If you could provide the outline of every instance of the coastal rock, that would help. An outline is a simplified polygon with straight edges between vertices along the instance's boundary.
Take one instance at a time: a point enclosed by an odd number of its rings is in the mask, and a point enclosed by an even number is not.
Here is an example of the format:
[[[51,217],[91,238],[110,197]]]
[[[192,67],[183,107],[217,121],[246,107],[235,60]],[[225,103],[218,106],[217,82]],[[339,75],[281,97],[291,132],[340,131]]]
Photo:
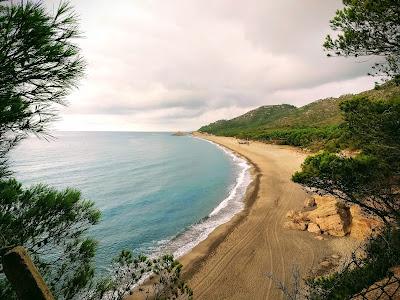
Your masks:
[[[287,218],[293,221],[298,223],[299,222],[303,222],[307,223],[309,220],[306,213],[299,211],[289,210],[286,215]]]
[[[286,217],[290,219],[293,219],[294,215],[295,217],[296,212],[294,210],[290,210],[286,213]]]
[[[308,219],[313,223],[317,224],[321,230],[325,233],[326,232],[330,235],[339,237],[344,236],[349,233],[350,229],[351,215],[348,207],[339,202],[338,200],[333,197],[329,196],[316,196],[314,197],[317,207],[317,208],[307,213]]]
[[[316,224],[311,222],[311,223],[308,224],[307,231],[312,233],[319,234],[321,233],[320,227]]]
[[[307,228],[307,224],[304,222],[298,222],[291,220],[286,222],[285,222],[283,227],[286,229],[297,230],[305,231]]]
[[[284,227],[289,229],[298,230],[307,230],[312,233],[340,237],[344,236],[348,234],[355,239],[364,240],[373,234],[378,232],[382,225],[381,221],[365,214],[358,205],[351,206],[350,208],[331,196],[319,196],[317,195],[306,200],[304,204],[305,208],[301,211],[289,210],[285,216],[290,220],[285,223]]]
[[[382,221],[376,219],[372,217],[365,214],[358,205],[354,205],[350,207],[350,213],[352,218],[351,222],[350,231],[350,236],[356,239],[360,240],[364,240],[371,236],[372,234],[377,233],[382,226],[383,225]]]
[[[319,264],[321,267],[325,267],[326,268],[330,266],[331,266],[331,262],[326,260],[325,261],[321,261]]]
[[[316,204],[315,199],[313,198],[307,198],[304,203],[304,207],[314,207]]]

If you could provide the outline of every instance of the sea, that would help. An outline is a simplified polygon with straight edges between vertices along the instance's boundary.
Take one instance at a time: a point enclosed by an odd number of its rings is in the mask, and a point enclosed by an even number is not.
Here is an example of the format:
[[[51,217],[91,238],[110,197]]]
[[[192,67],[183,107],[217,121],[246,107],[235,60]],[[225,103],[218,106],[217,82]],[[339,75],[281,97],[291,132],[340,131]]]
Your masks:
[[[106,270],[112,259],[122,250],[126,249],[152,256],[168,253],[179,257],[186,253],[203,240],[218,226],[228,221],[244,207],[243,196],[251,180],[248,163],[228,150],[216,144],[190,135],[184,136],[175,136],[170,133],[114,132],[53,132],[53,138],[47,139],[32,137],[25,140],[11,152],[10,159],[14,177],[27,186],[42,183],[61,189],[71,187],[78,189],[82,192],[83,198],[93,201],[102,214],[101,222],[89,230],[88,235],[96,239],[99,243],[96,259],[97,267],[101,270]]]

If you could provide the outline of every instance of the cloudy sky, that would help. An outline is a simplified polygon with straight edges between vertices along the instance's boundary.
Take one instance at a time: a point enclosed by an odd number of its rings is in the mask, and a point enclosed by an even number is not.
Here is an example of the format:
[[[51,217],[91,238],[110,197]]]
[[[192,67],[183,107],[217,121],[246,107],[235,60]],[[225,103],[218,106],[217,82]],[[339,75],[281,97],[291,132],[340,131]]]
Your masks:
[[[207,123],[224,118],[230,118],[262,105],[286,103],[301,106],[316,99],[364,90],[372,87],[374,79],[365,76],[372,62],[342,58],[327,58],[322,49],[323,38],[329,31],[329,20],[341,5],[341,0],[167,0],[152,1],[130,0],[72,0],[72,4],[80,17],[85,38],[79,41],[83,53],[88,63],[87,73],[79,88],[68,97],[70,107],[62,109],[62,118],[55,126],[61,130],[119,130],[152,131],[193,130]],[[56,2],[48,0],[49,8]]]

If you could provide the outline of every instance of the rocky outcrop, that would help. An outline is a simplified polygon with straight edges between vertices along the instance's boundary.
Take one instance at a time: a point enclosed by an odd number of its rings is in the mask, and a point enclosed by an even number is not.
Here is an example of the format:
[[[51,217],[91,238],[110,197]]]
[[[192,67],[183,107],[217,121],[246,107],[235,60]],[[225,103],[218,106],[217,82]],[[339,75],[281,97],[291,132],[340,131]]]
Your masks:
[[[307,230],[308,225],[308,221],[303,212],[296,211],[292,210],[290,210],[286,215],[286,216],[289,220],[284,223],[284,228],[288,229],[305,231],[306,230]]]
[[[350,236],[356,239],[360,240],[364,240],[374,234],[377,233],[382,226],[383,225],[382,221],[372,217],[365,214],[358,205],[354,205],[350,207],[350,213],[352,217],[352,220],[350,228]]]
[[[344,205],[338,201],[334,197],[326,196],[316,196],[314,197],[316,204],[316,209],[313,210],[307,213],[307,218],[313,223],[319,226],[320,230],[329,234],[333,236],[344,236],[350,232],[351,215],[350,214],[349,208]]]
[[[289,220],[285,222],[284,227],[290,229],[307,231],[317,235],[326,234],[337,237],[341,237],[350,234],[351,237],[362,240],[366,239],[375,232],[377,232],[382,224],[381,222],[364,214],[359,206],[355,205],[348,207],[334,197],[328,196],[322,196],[316,195],[305,201],[303,211],[296,211],[292,210],[288,212],[286,216]]]
[[[307,231],[315,234],[321,234],[321,230],[319,226],[319,225],[316,224],[311,222],[311,223],[308,224]]]
[[[284,227],[285,229],[298,230],[305,231],[307,228],[307,223],[302,221],[297,221],[291,220],[284,223]]]
[[[316,203],[314,198],[312,196],[311,198],[307,198],[304,203],[304,207],[306,208],[315,207]]]

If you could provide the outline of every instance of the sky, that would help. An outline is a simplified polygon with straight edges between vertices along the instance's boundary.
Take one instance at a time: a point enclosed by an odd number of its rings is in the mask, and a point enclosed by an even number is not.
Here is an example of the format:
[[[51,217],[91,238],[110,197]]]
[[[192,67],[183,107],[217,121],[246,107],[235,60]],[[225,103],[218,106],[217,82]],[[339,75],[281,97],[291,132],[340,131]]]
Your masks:
[[[349,58],[328,58],[322,47],[324,36],[330,32],[329,21],[341,4],[341,0],[167,0],[152,1],[132,0],[71,0],[72,4],[80,19],[80,27],[85,37],[77,41],[87,62],[86,74],[77,88],[67,98],[69,106],[60,110],[61,118],[55,125],[56,130],[160,131],[195,130],[202,125],[221,119],[228,119],[239,115],[259,106],[286,103],[301,106],[318,99],[366,90],[373,87],[374,79],[366,76],[372,61]],[[46,0],[48,6],[51,11],[58,1]]]

